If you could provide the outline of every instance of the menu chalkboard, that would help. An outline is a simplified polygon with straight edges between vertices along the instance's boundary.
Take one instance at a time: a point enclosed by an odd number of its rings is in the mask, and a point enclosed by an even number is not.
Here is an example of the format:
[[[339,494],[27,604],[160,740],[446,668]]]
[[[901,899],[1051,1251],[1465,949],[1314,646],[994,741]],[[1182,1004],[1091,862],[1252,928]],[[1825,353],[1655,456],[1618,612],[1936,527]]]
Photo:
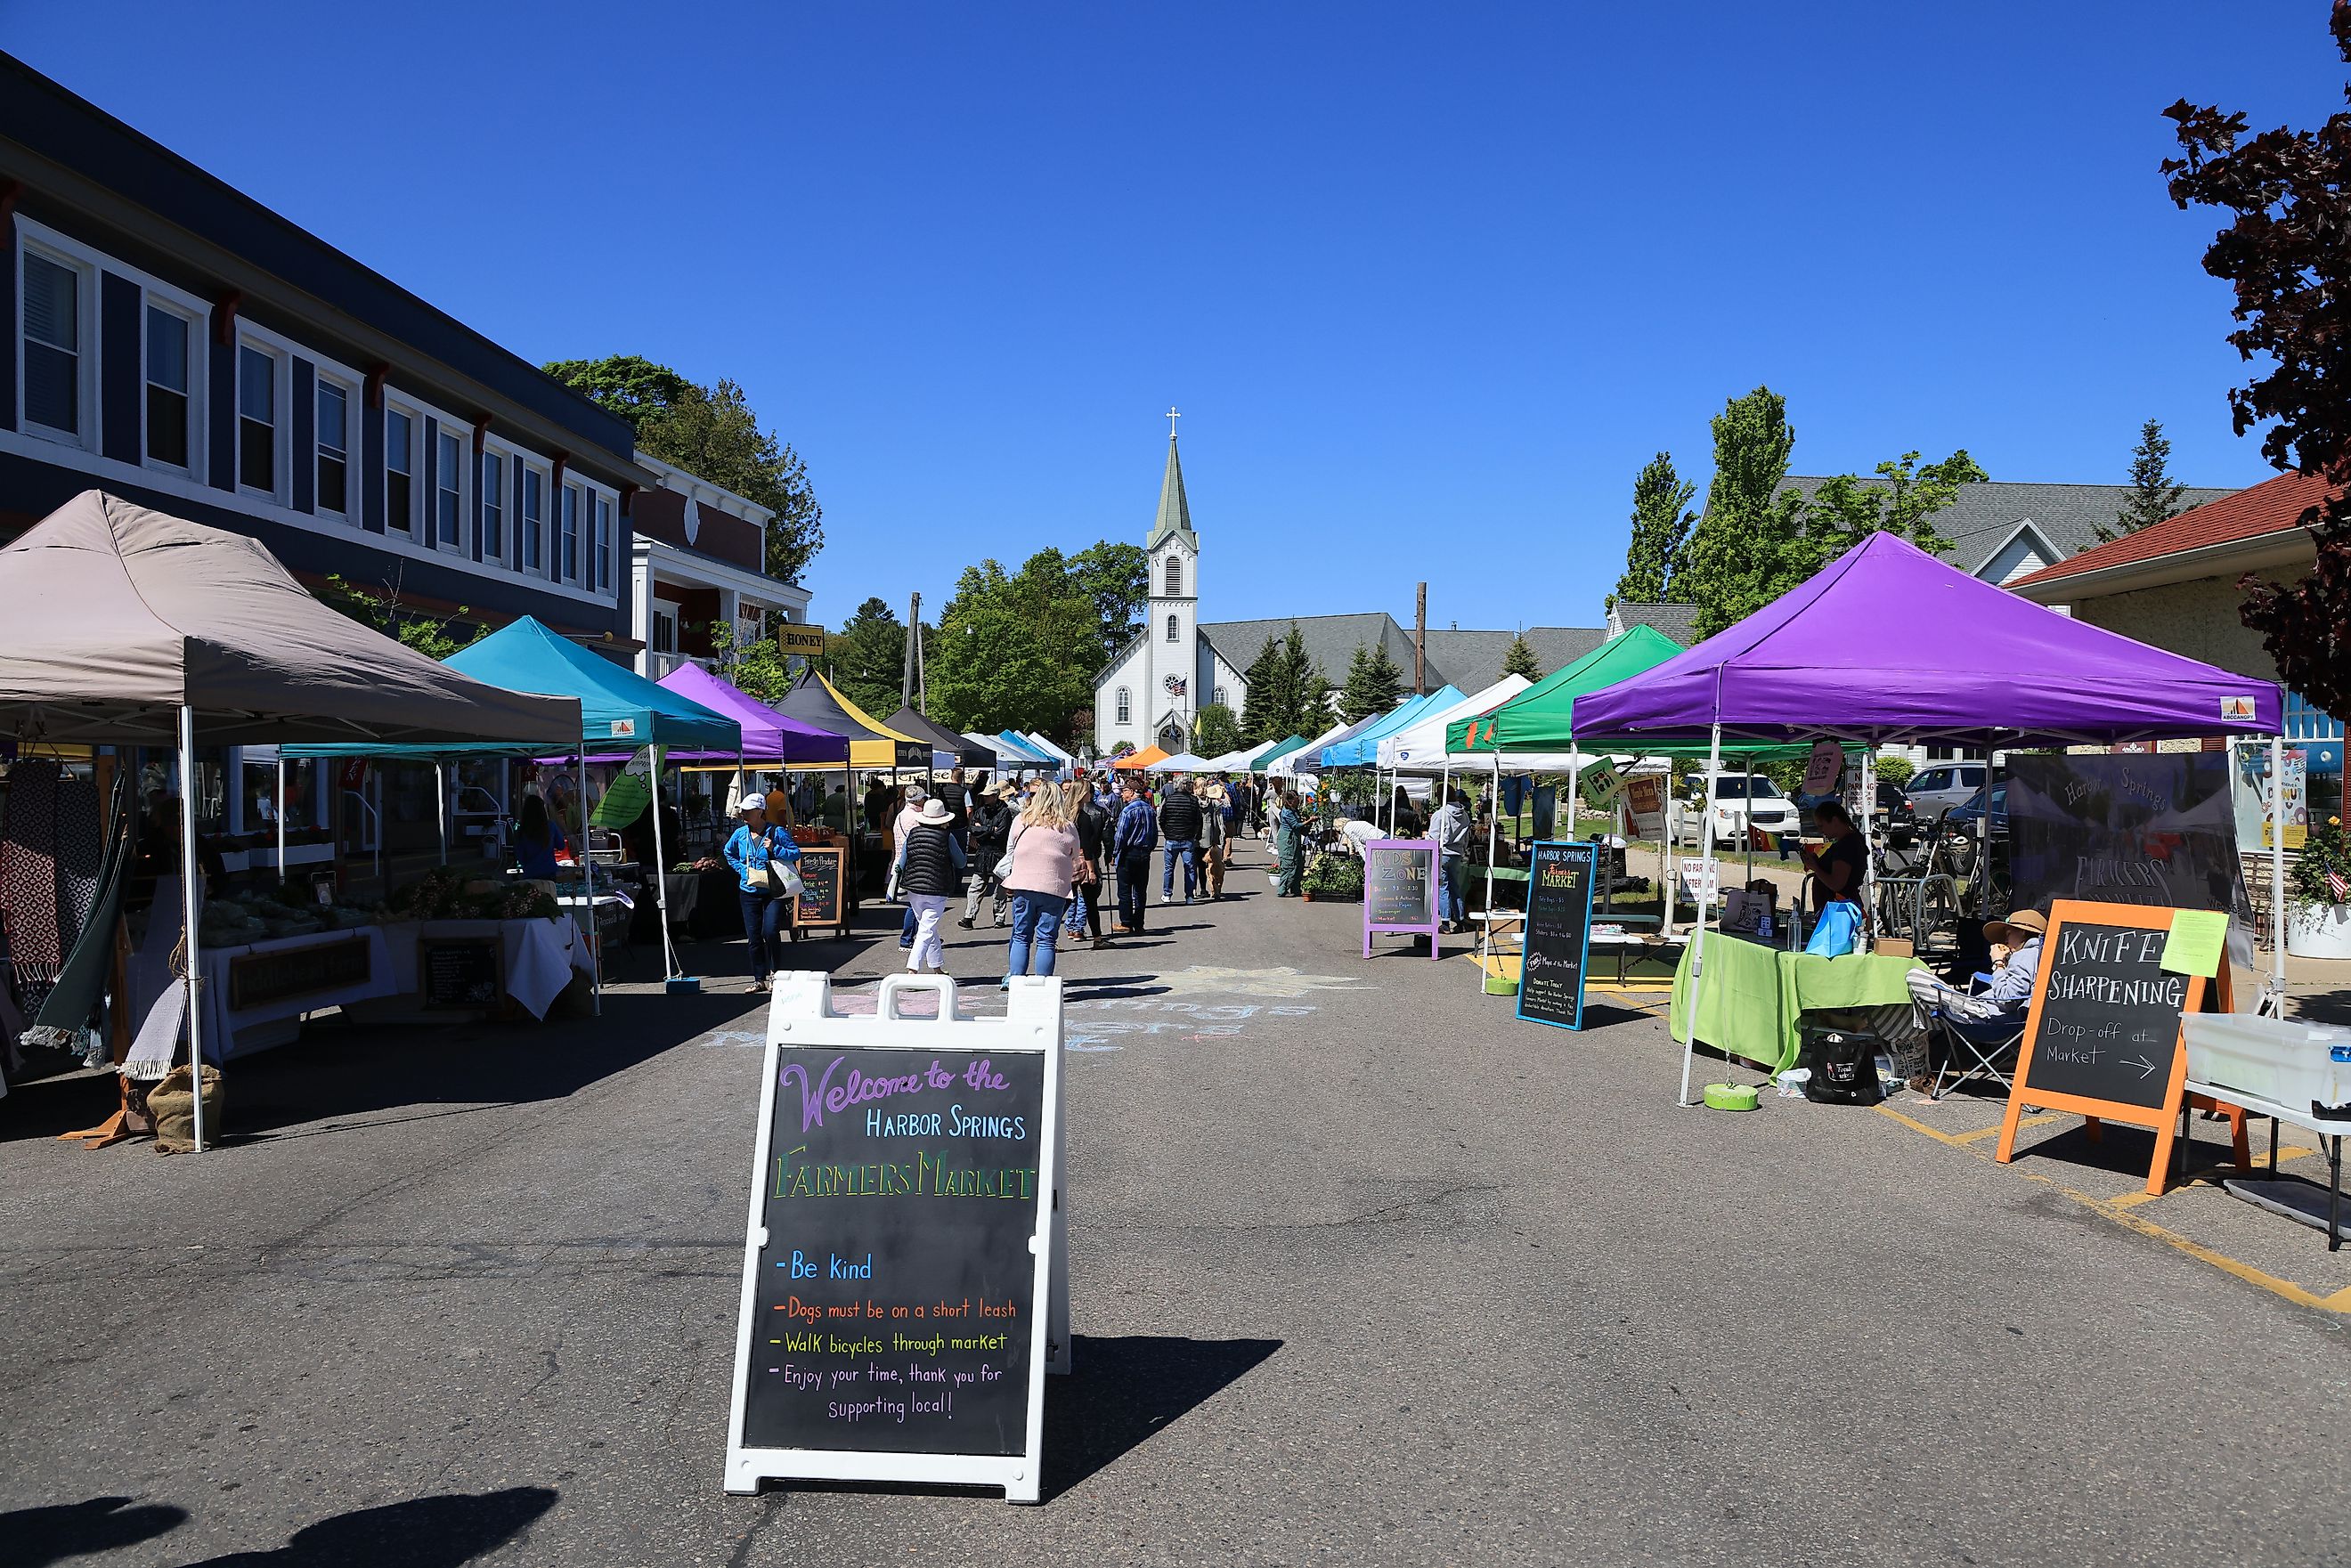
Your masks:
[[[503,941],[496,936],[475,937],[424,937],[418,940],[418,969],[423,1006],[430,1010],[475,1010],[495,1008],[504,989]]]
[[[1058,1036],[1017,1013],[1011,1019],[958,1019],[948,990],[940,1019],[896,1018],[886,988],[878,1018],[789,1019],[793,979],[823,983],[823,977],[778,977],[745,1282],[728,1485],[762,1475],[1005,1483],[1008,1495],[1035,1497],[1044,1362],[1059,1354],[1045,1322],[1058,1150]],[[1058,981],[1016,982],[1050,989],[1058,1019]]]
[[[1371,956],[1373,934],[1421,934],[1428,936],[1432,958],[1439,956],[1437,902],[1438,847],[1433,840],[1372,840],[1364,845],[1364,957]]]
[[[1580,1029],[1597,849],[1590,843],[1547,841],[1531,846],[1518,1017],[1558,1027]]]
[[[2208,981],[2161,967],[2173,914],[2170,909],[2060,900],[2053,904],[1996,1155],[2002,1163],[2011,1160],[2022,1113],[2028,1105],[2146,1126],[2158,1134],[2147,1190],[2160,1193],[2186,1075],[2179,1031],[2182,1014],[2202,1009]],[[2220,1006],[2229,1007],[2229,969],[2222,964],[2218,980]]]
[[[839,848],[802,846],[797,864],[803,883],[802,892],[793,907],[793,928],[845,925],[844,899],[844,866],[847,852]]]

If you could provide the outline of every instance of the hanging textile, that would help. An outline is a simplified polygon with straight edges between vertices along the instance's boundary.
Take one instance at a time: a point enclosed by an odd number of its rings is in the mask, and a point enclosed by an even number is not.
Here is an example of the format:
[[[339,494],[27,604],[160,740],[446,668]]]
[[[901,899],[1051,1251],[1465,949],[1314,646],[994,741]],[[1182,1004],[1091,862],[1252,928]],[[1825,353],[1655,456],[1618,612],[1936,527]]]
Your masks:
[[[11,766],[5,821],[0,823],[0,930],[7,936],[10,993],[19,1013],[31,1016],[54,983],[62,962],[64,942],[60,927],[57,851],[57,814],[61,768],[49,758],[28,758]]]

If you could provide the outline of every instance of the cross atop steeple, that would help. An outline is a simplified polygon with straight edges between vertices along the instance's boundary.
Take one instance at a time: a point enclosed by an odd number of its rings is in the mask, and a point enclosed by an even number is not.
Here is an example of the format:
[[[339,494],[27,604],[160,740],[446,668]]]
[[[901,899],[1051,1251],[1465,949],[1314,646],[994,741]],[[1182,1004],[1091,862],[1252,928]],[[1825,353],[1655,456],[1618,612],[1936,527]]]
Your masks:
[[[1171,442],[1175,441],[1176,434],[1176,422],[1180,418],[1180,414],[1176,407],[1172,405],[1166,416],[1170,421],[1170,429]]]

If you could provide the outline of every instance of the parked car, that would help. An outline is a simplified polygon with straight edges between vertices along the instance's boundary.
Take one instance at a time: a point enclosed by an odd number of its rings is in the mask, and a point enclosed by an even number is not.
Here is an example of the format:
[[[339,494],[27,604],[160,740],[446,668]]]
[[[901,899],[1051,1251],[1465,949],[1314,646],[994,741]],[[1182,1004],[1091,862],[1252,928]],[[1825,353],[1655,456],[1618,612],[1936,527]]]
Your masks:
[[[1950,811],[1944,821],[1948,830],[1974,833],[1984,810],[1984,792],[1980,789],[1969,800]],[[2006,780],[2002,779],[1991,786],[1991,831],[1995,837],[2006,835],[2008,823],[2006,810]]]
[[[1697,836],[1699,815],[1705,816],[1708,831],[1718,845],[1739,847],[1750,824],[1766,832],[1792,834],[1798,831],[1798,814],[1794,806],[1770,779],[1758,776],[1750,779],[1744,774],[1718,776],[1710,811],[1703,800],[1704,775],[1694,775],[1688,780],[1685,797],[1673,801],[1670,825],[1677,837],[1689,841]]]
[[[1962,805],[1982,789],[1986,780],[1986,765],[1982,763],[1936,763],[1919,770],[1911,779],[1905,791],[1919,821],[1931,821],[1938,813]]]

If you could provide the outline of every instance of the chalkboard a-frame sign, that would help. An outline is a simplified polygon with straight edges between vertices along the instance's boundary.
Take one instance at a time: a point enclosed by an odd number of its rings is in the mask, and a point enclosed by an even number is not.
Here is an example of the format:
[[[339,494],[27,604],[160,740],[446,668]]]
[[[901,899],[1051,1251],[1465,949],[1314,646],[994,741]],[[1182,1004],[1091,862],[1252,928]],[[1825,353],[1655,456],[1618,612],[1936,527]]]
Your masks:
[[[1531,847],[1517,1017],[1524,1019],[1568,1029],[1581,1029],[1597,846],[1562,841],[1541,841]]]
[[[797,941],[802,929],[824,926],[836,926],[841,935],[847,935],[846,890],[846,851],[836,847],[803,846],[797,863],[804,886],[791,911],[792,940]]]
[[[1372,840],[1364,847],[1364,957],[1372,957],[1374,934],[1427,936],[1431,958],[1441,958],[1439,888],[1440,868],[1438,845],[1431,840]]]
[[[2012,1160],[2022,1113],[2029,1106],[2148,1127],[2156,1134],[2147,1191],[2162,1194],[2185,1082],[2186,1059],[2180,1038],[2181,1015],[2203,1009],[2210,987],[2220,1011],[2232,1009],[2231,978],[2224,957],[2215,980],[2163,970],[2160,962],[2175,911],[2163,907],[2057,900],[2053,903],[2043,958],[1995,1155],[2001,1164]]]
[[[1005,1019],[960,1019],[952,979],[899,975],[883,980],[872,1017],[835,1013],[825,973],[778,974],[769,1009],[724,1475],[727,1491],[752,1493],[766,1478],[1001,1487],[1008,1501],[1040,1500],[1044,1374],[1070,1369],[1062,1162],[1061,980],[1016,978]],[[936,1017],[902,1016],[902,998],[920,990],[939,996]]]

